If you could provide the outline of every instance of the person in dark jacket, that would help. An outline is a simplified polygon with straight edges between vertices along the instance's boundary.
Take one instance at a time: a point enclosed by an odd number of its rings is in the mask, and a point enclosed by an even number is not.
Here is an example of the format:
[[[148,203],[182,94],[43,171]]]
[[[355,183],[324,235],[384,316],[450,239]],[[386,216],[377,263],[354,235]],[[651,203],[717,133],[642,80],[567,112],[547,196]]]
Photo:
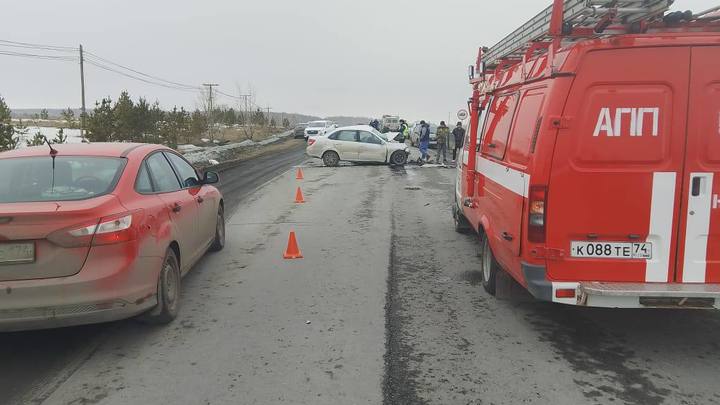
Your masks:
[[[421,161],[429,161],[430,157],[428,151],[430,140],[430,129],[429,125],[424,120],[420,122],[421,126],[419,136],[419,147],[421,154]]]
[[[457,158],[459,150],[461,150],[463,146],[464,142],[465,132],[464,128],[462,126],[462,122],[458,122],[455,128],[453,129],[452,134],[454,138],[453,158],[452,159],[454,163]]]

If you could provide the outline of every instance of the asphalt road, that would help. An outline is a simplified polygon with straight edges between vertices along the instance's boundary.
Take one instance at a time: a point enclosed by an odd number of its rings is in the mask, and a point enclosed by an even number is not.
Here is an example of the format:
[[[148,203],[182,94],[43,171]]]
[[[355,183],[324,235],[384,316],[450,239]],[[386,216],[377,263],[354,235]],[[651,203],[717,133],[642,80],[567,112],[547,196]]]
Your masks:
[[[41,403],[73,373],[92,357],[101,344],[125,334],[135,334],[134,329],[138,326],[132,321],[51,330],[4,334],[0,334],[0,404],[10,404]],[[223,172],[220,187],[224,193],[228,214],[236,211],[241,201],[254,193],[260,186],[305,160],[304,143],[300,139],[297,146],[274,154],[261,156],[251,159]],[[79,403],[93,403],[84,400]]]
[[[715,312],[675,311],[627,311],[584,309],[535,302],[522,295],[500,300],[487,295],[481,287],[475,236],[454,233],[450,213],[455,170],[426,165],[422,167],[348,166],[328,169],[306,161],[303,181],[297,181],[290,167],[303,158],[298,151],[254,162],[223,175],[226,197],[237,209],[227,225],[227,249],[204,259],[184,280],[181,316],[169,327],[149,327],[130,320],[106,325],[0,336],[0,394],[8,403],[87,404],[175,403],[184,404],[522,404],[662,404],[720,404],[717,382],[720,374],[720,315]],[[290,230],[296,231],[304,259],[285,261],[282,256]],[[307,203],[293,204],[295,186],[302,186]]]

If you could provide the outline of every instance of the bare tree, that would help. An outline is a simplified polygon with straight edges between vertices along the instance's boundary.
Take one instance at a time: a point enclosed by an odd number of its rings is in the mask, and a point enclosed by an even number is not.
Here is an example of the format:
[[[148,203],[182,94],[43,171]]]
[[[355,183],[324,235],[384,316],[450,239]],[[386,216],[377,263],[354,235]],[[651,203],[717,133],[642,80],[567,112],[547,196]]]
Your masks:
[[[210,112],[209,97],[209,93],[207,88],[201,88],[198,97],[196,101],[196,109],[203,113],[205,117],[205,121],[207,124]],[[201,136],[208,132],[202,132]]]
[[[251,84],[248,84],[245,92],[239,84],[237,88],[239,96],[242,99],[240,108],[242,112],[243,118],[242,120],[243,124],[242,128],[244,136],[247,140],[253,140],[257,133],[257,129],[253,119],[255,111],[256,99],[256,93]]]

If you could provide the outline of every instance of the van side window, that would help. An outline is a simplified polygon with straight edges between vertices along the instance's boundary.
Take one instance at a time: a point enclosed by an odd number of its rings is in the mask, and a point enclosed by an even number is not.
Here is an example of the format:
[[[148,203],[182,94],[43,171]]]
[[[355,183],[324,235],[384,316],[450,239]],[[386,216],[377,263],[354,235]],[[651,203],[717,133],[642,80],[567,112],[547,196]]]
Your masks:
[[[531,145],[537,129],[539,129],[538,124],[539,115],[543,105],[545,96],[544,89],[532,89],[525,92],[519,104],[514,126],[513,126],[507,156],[508,161],[519,165],[526,166],[529,160]]]
[[[501,94],[492,100],[487,115],[484,133],[484,137],[481,150],[483,154],[489,155],[497,159],[503,160],[505,153],[518,97],[517,93]]]
[[[484,134],[483,130],[487,124],[487,120],[488,116],[486,109],[478,120],[478,124],[476,130],[476,152],[480,152],[482,148],[483,144],[484,138],[483,139]],[[469,137],[467,143],[469,145]]]

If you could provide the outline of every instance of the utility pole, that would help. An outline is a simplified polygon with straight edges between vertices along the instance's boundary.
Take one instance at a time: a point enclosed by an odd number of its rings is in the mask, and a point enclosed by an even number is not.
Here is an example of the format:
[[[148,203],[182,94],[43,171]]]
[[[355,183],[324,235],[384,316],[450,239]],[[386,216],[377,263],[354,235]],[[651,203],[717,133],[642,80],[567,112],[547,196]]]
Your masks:
[[[270,112],[272,108],[269,106],[266,107],[267,112],[267,116],[268,128],[270,125],[271,119]]]
[[[213,115],[214,111],[213,110],[213,88],[219,85],[215,83],[203,83],[203,85],[209,89],[208,114],[207,118],[209,127],[209,134],[211,141],[214,141],[213,130],[214,130]]]
[[[79,46],[81,85],[81,108],[80,131],[81,140],[85,139],[84,133],[85,123],[86,110],[85,95],[84,67],[84,62],[83,47],[81,43]]]

